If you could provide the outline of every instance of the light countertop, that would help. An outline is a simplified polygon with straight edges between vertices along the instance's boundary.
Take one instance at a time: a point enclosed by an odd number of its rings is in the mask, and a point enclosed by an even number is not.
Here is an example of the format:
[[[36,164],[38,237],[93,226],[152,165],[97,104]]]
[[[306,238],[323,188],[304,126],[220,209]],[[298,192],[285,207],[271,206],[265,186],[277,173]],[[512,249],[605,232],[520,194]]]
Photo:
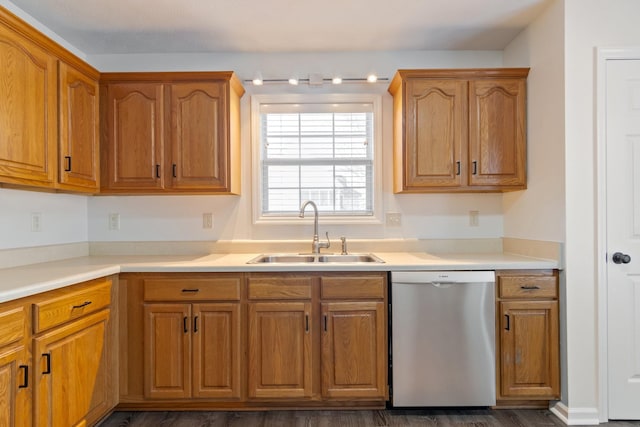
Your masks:
[[[171,256],[167,255],[149,255],[89,256],[10,268],[0,269],[0,302],[9,301],[81,282],[122,272],[274,272],[319,271],[392,271],[443,270],[490,270],[513,269],[549,269],[558,268],[558,263],[553,260],[540,259],[502,253],[452,254],[432,254],[421,252],[374,252],[385,263],[312,263],[247,264],[247,261],[261,254],[220,254]]]

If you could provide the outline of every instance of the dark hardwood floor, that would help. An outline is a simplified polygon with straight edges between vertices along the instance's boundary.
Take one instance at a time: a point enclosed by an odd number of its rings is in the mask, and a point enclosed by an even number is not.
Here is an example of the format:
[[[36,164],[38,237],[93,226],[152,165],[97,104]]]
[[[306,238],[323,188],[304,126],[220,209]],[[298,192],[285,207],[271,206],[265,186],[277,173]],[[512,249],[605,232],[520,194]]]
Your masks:
[[[243,412],[115,412],[99,426],[102,427],[225,427],[230,426],[245,427],[331,427],[422,426],[507,427],[562,426],[566,425],[548,410],[536,409],[519,410],[459,409],[444,409],[440,410],[418,410],[404,411],[396,410],[374,411],[278,411]],[[605,424],[606,427],[623,427],[640,426],[640,421],[629,422],[618,421]]]

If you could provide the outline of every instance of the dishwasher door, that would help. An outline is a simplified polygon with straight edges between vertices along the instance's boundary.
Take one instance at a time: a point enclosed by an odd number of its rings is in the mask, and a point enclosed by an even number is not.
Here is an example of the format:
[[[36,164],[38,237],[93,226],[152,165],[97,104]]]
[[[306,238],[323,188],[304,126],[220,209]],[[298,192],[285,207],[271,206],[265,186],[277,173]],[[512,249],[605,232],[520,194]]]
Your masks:
[[[495,371],[495,280],[493,271],[463,272],[391,272],[392,298],[391,302],[392,318],[392,404],[396,407],[492,406],[496,404]]]

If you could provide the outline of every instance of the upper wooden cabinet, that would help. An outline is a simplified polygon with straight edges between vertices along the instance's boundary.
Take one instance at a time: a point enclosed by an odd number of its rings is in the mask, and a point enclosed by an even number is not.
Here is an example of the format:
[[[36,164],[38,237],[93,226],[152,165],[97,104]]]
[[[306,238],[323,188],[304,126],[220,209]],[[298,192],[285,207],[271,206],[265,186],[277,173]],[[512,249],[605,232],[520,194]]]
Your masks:
[[[389,92],[394,96],[394,192],[457,192],[521,190],[526,188],[526,78],[529,69],[476,69],[472,70],[399,70],[390,85]]]
[[[208,73],[108,73],[101,76],[104,103],[102,107],[103,132],[102,159],[102,191],[109,193],[140,193],[177,192],[239,194],[240,184],[240,123],[240,98],[245,92],[237,78],[232,72],[212,72]]]
[[[0,181],[11,184],[52,187],[56,181],[57,113],[57,71],[56,58],[26,38],[4,25],[0,18],[0,83],[0,155]]]
[[[98,96],[98,72],[61,47],[50,40],[16,17],[0,7],[0,97],[3,101],[0,106],[0,183],[22,186],[37,187],[65,191],[95,192],[99,191]]]
[[[79,70],[63,62],[59,62],[59,159],[59,188],[91,192],[99,192],[99,93],[97,75],[93,76]]]

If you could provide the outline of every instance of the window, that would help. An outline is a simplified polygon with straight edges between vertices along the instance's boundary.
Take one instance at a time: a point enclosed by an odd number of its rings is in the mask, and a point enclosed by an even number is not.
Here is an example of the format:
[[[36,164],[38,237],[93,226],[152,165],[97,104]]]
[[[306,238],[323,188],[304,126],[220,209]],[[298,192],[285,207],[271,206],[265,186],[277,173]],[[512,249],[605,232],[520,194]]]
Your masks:
[[[259,198],[259,217],[263,219],[297,217],[301,203],[306,200],[313,200],[324,217],[374,218],[375,202],[375,180],[376,124],[375,111],[379,108],[377,100],[370,96],[365,99],[356,99],[352,96],[331,97],[330,102],[325,95],[322,99],[309,95],[302,100],[261,99],[254,105],[258,134],[254,142],[259,159]]]

